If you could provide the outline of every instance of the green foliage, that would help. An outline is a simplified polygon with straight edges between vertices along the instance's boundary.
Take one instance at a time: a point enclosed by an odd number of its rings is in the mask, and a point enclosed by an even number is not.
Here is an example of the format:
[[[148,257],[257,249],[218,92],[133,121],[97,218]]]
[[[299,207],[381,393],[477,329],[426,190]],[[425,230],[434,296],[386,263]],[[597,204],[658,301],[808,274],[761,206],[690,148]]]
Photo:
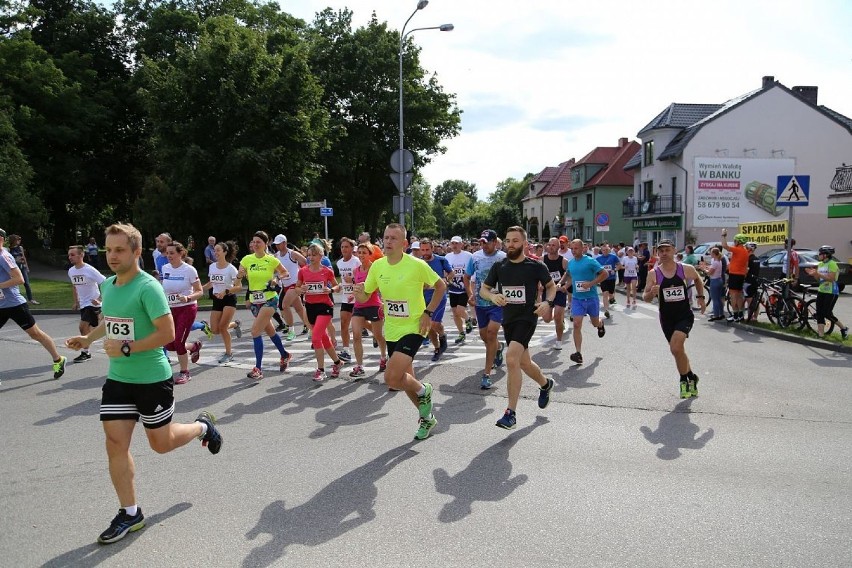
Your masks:
[[[33,174],[32,169],[18,146],[18,137],[10,117],[10,101],[0,98],[0,185],[3,189],[2,196],[3,206],[0,210],[0,227],[18,231],[25,227],[37,227],[47,219],[47,213],[37,196],[30,192],[30,185]]]
[[[459,193],[463,193],[469,197],[473,203],[478,200],[476,185],[462,180],[447,180],[435,187],[434,194],[434,200],[444,206],[448,206],[452,202],[454,197]]]

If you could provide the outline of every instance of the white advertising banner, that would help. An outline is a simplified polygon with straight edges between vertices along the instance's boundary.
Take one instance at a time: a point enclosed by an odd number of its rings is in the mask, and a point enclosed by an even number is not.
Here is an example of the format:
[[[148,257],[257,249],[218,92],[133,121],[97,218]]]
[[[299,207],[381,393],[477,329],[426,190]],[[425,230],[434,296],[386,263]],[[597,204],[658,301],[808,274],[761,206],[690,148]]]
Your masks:
[[[780,220],[787,213],[787,209],[776,205],[776,182],[779,175],[795,174],[795,159],[777,159],[698,157],[694,161],[693,222],[694,227],[735,227],[743,223]]]

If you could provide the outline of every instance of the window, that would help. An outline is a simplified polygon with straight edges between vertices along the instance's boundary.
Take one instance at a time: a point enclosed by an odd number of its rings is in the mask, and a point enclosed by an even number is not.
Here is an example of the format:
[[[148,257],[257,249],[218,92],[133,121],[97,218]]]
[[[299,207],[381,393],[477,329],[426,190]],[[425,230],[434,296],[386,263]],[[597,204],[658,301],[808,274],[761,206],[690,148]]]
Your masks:
[[[641,201],[648,201],[653,193],[653,180],[643,182]]]
[[[671,195],[673,199],[676,195],[677,191],[677,180],[678,178],[676,176],[671,178]]]
[[[578,198],[579,197],[575,196],[573,197],[572,198],[572,211],[575,212],[578,210]]]
[[[643,166],[652,166],[654,162],[654,144],[653,139],[644,143],[643,154]]]
[[[590,193],[586,195],[586,209],[590,211],[593,207],[593,195]]]
[[[583,232],[584,233],[583,237],[585,241],[592,241],[592,233],[593,227],[591,226],[585,226]]]

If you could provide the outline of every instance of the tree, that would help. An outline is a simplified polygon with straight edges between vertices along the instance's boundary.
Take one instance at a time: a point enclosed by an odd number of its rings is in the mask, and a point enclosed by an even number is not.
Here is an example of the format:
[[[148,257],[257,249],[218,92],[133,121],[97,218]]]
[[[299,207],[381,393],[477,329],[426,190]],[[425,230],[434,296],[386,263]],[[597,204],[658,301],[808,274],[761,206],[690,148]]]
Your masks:
[[[327,115],[320,105],[321,90],[310,73],[305,45],[281,45],[275,54],[267,50],[268,34],[242,26],[231,16],[218,16],[204,20],[197,47],[180,47],[174,60],[144,60],[141,73],[145,104],[155,145],[156,171],[147,177],[145,199],[155,207],[157,194],[164,192],[172,197],[147,214],[155,215],[180,203],[180,214],[175,231],[201,234],[212,226],[223,234],[245,237],[259,228],[276,229],[299,225],[299,202],[306,196],[318,171],[316,157],[325,139]]]
[[[436,186],[433,194],[435,202],[446,206],[450,204],[457,193],[463,193],[467,195],[473,203],[478,200],[476,185],[462,180],[447,180]]]
[[[437,224],[434,216],[432,212],[432,199],[430,186],[422,178],[418,176],[411,187],[411,192],[413,200],[414,214],[414,218],[411,229],[421,236],[437,236]]]
[[[353,30],[351,23],[352,11],[327,9],[318,14],[309,31],[312,70],[323,88],[323,103],[330,117],[330,146],[319,158],[325,169],[310,195],[329,199],[342,214],[334,220],[336,229],[343,234],[354,234],[363,229],[375,234],[382,223],[393,217],[391,210],[392,197],[398,192],[389,177],[389,157],[398,144],[398,61],[399,35],[374,16],[366,26]],[[404,70],[405,134],[406,146],[416,155],[416,166],[426,163],[430,154],[444,152],[441,141],[459,134],[460,114],[453,96],[444,92],[433,75],[429,80],[419,64],[419,51],[408,40],[405,45]],[[428,214],[428,210],[417,212],[424,202],[415,192],[415,219]]]
[[[0,185],[3,189],[3,206],[0,210],[0,227],[23,233],[23,228],[32,228],[40,226],[47,218],[47,212],[36,194],[31,191],[32,169],[17,145],[18,137],[10,117],[10,101],[0,98]]]

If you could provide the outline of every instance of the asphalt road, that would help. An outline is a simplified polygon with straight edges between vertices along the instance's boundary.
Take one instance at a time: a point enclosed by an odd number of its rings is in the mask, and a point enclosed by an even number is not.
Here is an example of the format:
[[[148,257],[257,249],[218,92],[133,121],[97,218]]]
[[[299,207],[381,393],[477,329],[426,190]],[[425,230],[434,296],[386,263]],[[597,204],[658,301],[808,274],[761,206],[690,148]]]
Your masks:
[[[557,382],[550,407],[538,410],[534,383],[525,381],[516,430],[508,432],[493,426],[506,405],[505,374],[499,370],[494,391],[479,390],[483,346],[476,340],[449,350],[438,364],[429,363],[430,349],[423,349],[415,362],[419,377],[434,383],[438,428],[427,441],[413,442],[417,414],[402,393],[388,393],[376,370],[377,357],[368,346],[366,381],[311,382],[312,354],[301,337],[291,347],[297,358],[284,375],[270,368],[260,384],[244,379],[252,360],[250,338],[236,341],[236,365],[217,367],[218,339],[206,345],[190,383],[176,387],[178,421],[191,421],[202,408],[216,413],[226,442],[216,457],[195,443],[164,456],[151,451],[139,426],[133,444],[139,498],[148,527],[111,546],[94,543],[118,508],[109,478],[97,411],[107,358],[100,352],[88,363],[70,365],[60,381],[53,381],[47,354],[11,323],[0,330],[0,419],[4,440],[0,472],[0,557],[2,566],[496,566],[848,566],[852,560],[852,411],[851,356],[780,341],[723,325],[698,322],[688,342],[693,368],[700,376],[701,397],[684,401],[677,398],[677,375],[651,305],[632,312],[617,310],[603,340],[586,328],[583,367],[569,364],[570,345],[560,352],[539,344],[553,329],[541,323],[531,350],[535,359]],[[75,316],[39,316],[39,324],[59,343],[76,332]],[[275,364],[270,346],[266,363]]]

